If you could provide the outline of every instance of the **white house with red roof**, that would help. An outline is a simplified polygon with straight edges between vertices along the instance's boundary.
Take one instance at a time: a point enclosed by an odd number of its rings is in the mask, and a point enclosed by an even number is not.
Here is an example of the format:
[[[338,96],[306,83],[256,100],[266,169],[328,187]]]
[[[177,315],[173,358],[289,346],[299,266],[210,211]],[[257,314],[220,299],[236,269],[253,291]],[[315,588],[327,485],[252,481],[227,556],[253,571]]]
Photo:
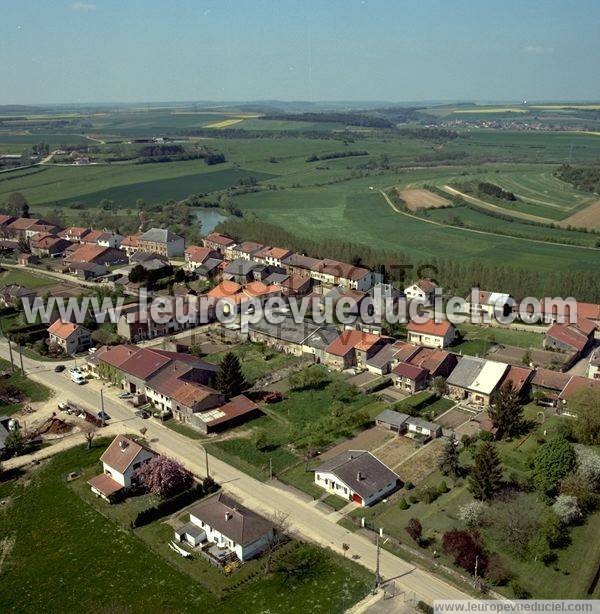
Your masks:
[[[434,281],[428,278],[423,278],[416,281],[412,284],[404,289],[404,293],[408,300],[421,300],[425,305],[433,303],[435,291],[438,286]]]
[[[435,322],[432,318],[423,323],[410,322],[407,327],[408,335],[407,342],[433,348],[444,348],[452,344],[457,339],[457,331],[453,324],[446,320],[439,322]]]
[[[65,354],[70,355],[80,352],[90,347],[92,343],[90,331],[83,326],[69,322],[64,322],[58,318],[48,329],[50,344],[55,344],[62,348]]]
[[[367,368],[367,361],[379,351],[386,344],[393,342],[393,339],[353,329],[349,329],[343,331],[333,342],[328,345],[325,351],[325,363],[329,366],[338,369],[344,369],[352,367]]]
[[[223,235],[219,233],[214,232],[207,235],[203,240],[203,244],[204,246],[219,252],[224,255],[227,249],[231,249],[236,243],[236,241],[230,237]]]
[[[153,451],[136,441],[118,434],[100,458],[103,466],[103,473],[92,478],[88,482],[91,488],[92,492],[108,501],[112,501],[116,494],[135,485],[135,471],[150,460],[156,455]]]
[[[221,261],[223,257],[221,253],[211,248],[201,246],[194,245],[186,247],[185,251],[185,263],[184,268],[189,271],[193,272],[204,265],[209,259],[213,259]]]

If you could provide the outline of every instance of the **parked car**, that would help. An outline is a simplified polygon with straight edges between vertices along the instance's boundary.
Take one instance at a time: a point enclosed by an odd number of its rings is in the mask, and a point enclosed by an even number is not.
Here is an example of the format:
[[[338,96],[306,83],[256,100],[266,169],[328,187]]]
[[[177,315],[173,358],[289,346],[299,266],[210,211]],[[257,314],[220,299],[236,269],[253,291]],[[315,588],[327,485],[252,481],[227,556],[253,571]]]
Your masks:
[[[106,412],[100,411],[97,413],[97,417],[101,420],[107,421],[111,419],[111,418]]]
[[[133,394],[129,392],[123,392],[119,394],[118,397],[122,399],[128,399],[133,398]]]
[[[81,372],[79,368],[77,367],[70,367],[69,369],[69,373],[74,374],[80,374]]]
[[[71,372],[71,380],[75,383],[79,385],[85,384],[87,380],[86,379],[81,372],[77,371],[73,372]]]
[[[135,412],[135,416],[143,419],[147,419],[150,417],[150,413],[148,411],[144,410],[138,410]]]
[[[70,405],[66,402],[59,402],[58,404],[58,408],[63,411],[65,411],[71,409]]]
[[[63,372],[65,370],[65,366],[59,364],[54,367],[54,372],[59,373]]]

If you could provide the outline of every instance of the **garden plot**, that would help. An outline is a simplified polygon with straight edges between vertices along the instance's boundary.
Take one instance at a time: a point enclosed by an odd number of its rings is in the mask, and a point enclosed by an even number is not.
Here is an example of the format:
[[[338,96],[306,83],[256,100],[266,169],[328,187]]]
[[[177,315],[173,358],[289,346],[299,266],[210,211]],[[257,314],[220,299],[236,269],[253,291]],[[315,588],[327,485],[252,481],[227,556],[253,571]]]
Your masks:
[[[447,440],[442,438],[432,440],[429,444],[424,446],[408,459],[393,468],[404,482],[411,482],[416,485],[420,484],[430,474],[437,469],[437,463]]]
[[[384,462],[380,457],[379,450],[387,445],[391,439],[396,439],[396,435],[390,431],[381,427],[372,427],[361,432],[352,438],[342,442],[334,446],[322,454],[319,458],[323,460],[327,460],[334,457],[339,454],[348,450],[369,450]]]
[[[395,471],[397,471],[397,467],[400,465],[419,448],[419,444],[412,439],[394,434],[393,439],[389,440],[386,444],[379,448],[372,451],[379,460]],[[400,476],[404,479],[403,475]]]

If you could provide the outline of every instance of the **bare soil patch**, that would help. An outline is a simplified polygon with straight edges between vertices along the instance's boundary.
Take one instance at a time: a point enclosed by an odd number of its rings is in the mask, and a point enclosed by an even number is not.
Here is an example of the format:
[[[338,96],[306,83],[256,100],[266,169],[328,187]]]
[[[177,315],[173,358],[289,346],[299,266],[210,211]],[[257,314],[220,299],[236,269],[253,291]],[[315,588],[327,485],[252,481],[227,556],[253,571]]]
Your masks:
[[[362,431],[351,439],[342,442],[324,452],[319,458],[326,460],[334,457],[339,454],[348,450],[368,450],[372,452],[387,442],[391,439],[396,437],[394,433],[381,427],[372,427],[372,428]],[[379,451],[374,454],[379,458]]]
[[[424,446],[415,454],[407,460],[394,468],[393,468],[403,481],[411,481],[413,484],[418,485],[437,468],[437,462],[445,444],[445,440],[442,438],[435,440]]]
[[[555,352],[544,350],[536,349],[534,350],[529,350],[532,362],[539,367],[559,370],[561,366],[568,362],[570,355],[559,352]],[[513,346],[496,346],[495,349],[488,353],[485,357],[495,361],[504,362],[517,366],[524,366],[522,360],[526,350]]]
[[[470,418],[473,415],[457,408],[454,408],[447,412],[442,416],[438,417],[436,421],[444,427],[454,429],[461,424]]]
[[[438,208],[447,206],[450,204],[448,200],[425,189],[408,188],[400,192],[400,196],[405,202],[408,209],[415,212],[418,209]]]
[[[403,436],[394,435],[393,438],[382,447],[372,452],[376,457],[390,468],[394,468],[402,463],[419,448],[419,444],[412,440]]]
[[[587,207],[566,218],[560,222],[560,226],[565,227],[570,226],[578,228],[600,229],[600,200],[594,202]]]

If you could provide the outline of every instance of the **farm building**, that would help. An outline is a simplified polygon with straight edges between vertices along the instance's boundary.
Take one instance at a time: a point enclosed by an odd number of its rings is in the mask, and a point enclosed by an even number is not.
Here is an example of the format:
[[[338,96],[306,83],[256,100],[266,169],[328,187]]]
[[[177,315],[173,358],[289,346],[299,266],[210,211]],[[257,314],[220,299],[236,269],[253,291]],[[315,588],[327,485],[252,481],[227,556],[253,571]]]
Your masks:
[[[427,438],[436,438],[442,436],[442,426],[434,422],[430,422],[417,417],[413,417],[406,414],[387,409],[379,414],[375,419],[376,425],[387,428],[400,434],[417,435]]]

